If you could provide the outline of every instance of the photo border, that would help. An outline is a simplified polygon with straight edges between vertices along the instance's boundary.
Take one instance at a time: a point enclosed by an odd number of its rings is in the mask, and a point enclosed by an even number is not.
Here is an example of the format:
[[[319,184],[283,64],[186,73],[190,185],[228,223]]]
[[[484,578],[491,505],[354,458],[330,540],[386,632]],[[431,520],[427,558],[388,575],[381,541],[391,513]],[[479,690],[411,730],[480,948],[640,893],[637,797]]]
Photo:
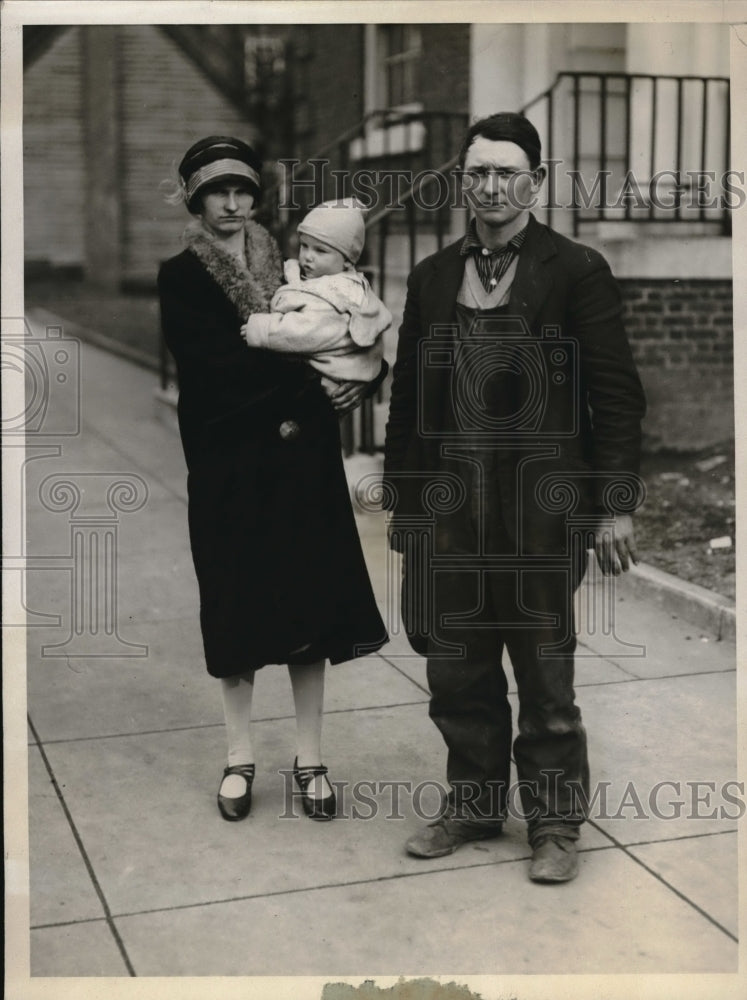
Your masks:
[[[293,23],[480,22],[726,22],[731,24],[732,166],[747,170],[747,2],[657,3],[621,0],[615,3],[550,0],[522,4],[500,0],[470,2],[363,0],[354,3],[308,0],[201,2],[197,0],[97,3],[92,0],[6,0],[2,8],[2,98],[0,132],[2,139],[2,316],[23,316],[22,33],[23,24]],[[6,989],[9,1000],[105,998],[150,998],[182,1000],[269,998],[276,1000],[317,1000],[328,982],[358,985],[373,978],[380,988],[398,983],[398,977],[368,974],[325,977],[46,978],[29,976],[28,779],[26,712],[25,640],[20,629],[3,630],[3,678],[5,762],[6,928]],[[745,826],[739,830],[740,916],[740,972],[733,975],[462,975],[439,972],[432,977],[442,983],[457,982],[485,998],[624,998],[698,997],[723,1000],[745,996],[745,930],[747,926],[747,894],[744,890]],[[744,387],[747,374],[747,280],[738,280],[747,262],[747,212],[734,212],[732,242],[734,313],[734,353],[736,429],[747,425]],[[743,435],[736,432],[737,552],[747,543],[741,512],[747,481],[747,460]],[[745,777],[745,671],[738,666],[738,775]],[[745,620],[737,617],[737,664],[745,647]],[[6,506],[21,503],[13,484],[4,481],[3,496]],[[737,564],[737,598],[745,595],[744,559]]]

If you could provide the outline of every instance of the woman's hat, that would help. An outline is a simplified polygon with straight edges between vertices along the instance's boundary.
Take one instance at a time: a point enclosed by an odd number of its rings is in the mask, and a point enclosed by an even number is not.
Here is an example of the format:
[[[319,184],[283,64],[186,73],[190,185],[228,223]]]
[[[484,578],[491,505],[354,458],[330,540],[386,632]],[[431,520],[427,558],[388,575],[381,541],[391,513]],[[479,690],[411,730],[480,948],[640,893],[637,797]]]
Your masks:
[[[256,200],[260,194],[260,177],[262,162],[256,151],[248,144],[237,138],[222,136],[210,136],[194,144],[185,154],[179,166],[178,170],[185,187],[185,199],[188,209],[192,210],[193,200],[198,191],[206,185],[230,178],[238,178],[246,181]]]
[[[297,232],[319,240],[337,250],[355,265],[362,252],[365,238],[364,207],[354,199],[347,198],[322,203],[311,210],[297,227]]]

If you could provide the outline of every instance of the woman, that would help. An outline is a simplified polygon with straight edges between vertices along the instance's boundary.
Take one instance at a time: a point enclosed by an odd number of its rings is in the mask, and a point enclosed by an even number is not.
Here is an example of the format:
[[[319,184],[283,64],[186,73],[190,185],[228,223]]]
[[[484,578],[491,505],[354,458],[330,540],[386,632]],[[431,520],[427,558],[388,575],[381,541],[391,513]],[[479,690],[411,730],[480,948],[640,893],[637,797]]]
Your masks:
[[[188,475],[190,541],[200,594],[200,615],[207,670],[220,679],[228,741],[228,762],[217,798],[222,817],[234,821],[249,815],[255,766],[250,727],[254,671],[269,663],[288,663],[297,718],[297,750],[294,773],[307,815],[315,819],[331,819],[337,806],[320,757],[325,661],[339,662],[377,650],[387,639],[366,571],[343,469],[336,409],[345,409],[360,399],[362,387],[348,384],[327,399],[317,374],[301,360],[247,347],[239,330],[253,312],[266,312],[283,273],[279,249],[269,233],[250,218],[260,196],[261,163],[256,152],[240,139],[210,136],[189,148],[179,167],[184,202],[197,223],[185,233],[187,249],[161,266],[158,280],[164,336],[177,364],[180,388],[178,416]]]

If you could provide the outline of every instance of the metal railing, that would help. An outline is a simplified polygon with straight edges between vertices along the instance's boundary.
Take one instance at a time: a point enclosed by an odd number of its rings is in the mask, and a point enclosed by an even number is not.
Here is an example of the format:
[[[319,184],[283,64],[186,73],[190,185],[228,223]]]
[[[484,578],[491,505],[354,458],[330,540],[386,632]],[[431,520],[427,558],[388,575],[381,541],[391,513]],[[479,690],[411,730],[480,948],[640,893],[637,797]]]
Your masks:
[[[584,223],[629,222],[667,224],[687,222],[707,223],[718,233],[730,233],[730,210],[719,184],[729,166],[730,127],[729,78],[719,77],[582,72],[560,72],[551,86],[522,109],[542,133],[544,159],[548,165],[545,208],[548,224],[554,225],[559,210],[570,211],[573,234],[578,236]]]
[[[730,233],[730,211],[725,199],[704,192],[691,207],[684,196],[695,189],[700,178],[717,184],[729,167],[730,126],[728,78],[611,73],[561,72],[550,87],[519,110],[532,119],[543,140],[543,159],[548,165],[546,192],[539,208],[547,213],[548,225],[554,225],[558,209],[571,210],[575,236],[583,223],[604,221],[713,222],[724,235]],[[436,182],[436,175],[452,175],[459,158],[454,155],[407,191],[396,206],[385,208],[367,220],[368,231],[385,230],[396,210],[407,209],[416,194]],[[685,91],[699,88],[698,115],[685,122]],[[671,180],[666,203],[650,183],[655,178]],[[568,179],[569,202],[560,203],[559,176]],[[417,232],[413,232],[409,248],[410,259],[417,260]],[[661,121],[673,109],[674,127],[662,130]],[[530,113],[544,105],[544,124]],[[612,110],[621,100],[624,108],[621,131],[619,110]],[[640,121],[638,129],[633,128],[634,108]],[[582,109],[591,107],[591,115],[583,116]]]
[[[463,134],[467,119],[467,112],[432,111],[399,109],[377,109],[369,112],[359,121],[302,161],[290,157],[279,160],[280,176],[265,192],[264,201],[272,213],[265,217],[284,248],[288,246],[297,222],[314,205],[322,201],[357,195],[376,214],[383,207],[396,207],[400,199],[404,207],[419,175],[433,172],[433,165],[450,155]],[[427,224],[428,218],[418,220]]]

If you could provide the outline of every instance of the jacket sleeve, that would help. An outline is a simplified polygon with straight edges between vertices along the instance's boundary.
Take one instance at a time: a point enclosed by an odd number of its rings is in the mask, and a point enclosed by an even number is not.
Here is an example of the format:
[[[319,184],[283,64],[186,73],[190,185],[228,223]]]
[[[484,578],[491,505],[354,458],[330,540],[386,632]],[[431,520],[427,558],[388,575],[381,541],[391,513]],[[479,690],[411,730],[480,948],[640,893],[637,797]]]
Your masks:
[[[390,480],[390,490],[384,489],[384,506],[388,509],[396,509],[396,489],[393,480],[404,468],[408,446],[417,429],[417,413],[419,380],[418,373],[418,350],[420,338],[420,290],[421,272],[418,267],[408,277],[407,294],[402,323],[400,327],[396,360],[394,367],[389,413],[386,429],[384,464],[384,481]]]
[[[302,354],[308,357],[319,352],[337,351],[352,346],[347,330],[347,315],[338,313],[330,307],[314,308],[313,302],[303,302],[303,296],[299,292],[293,298],[298,307],[288,311],[252,315],[246,324],[246,340],[249,345],[280,352]]]
[[[639,470],[641,443],[641,422],[646,410],[645,397],[622,322],[621,298],[619,288],[605,260],[598,254],[591,252],[590,266],[576,281],[571,291],[568,328],[579,345],[582,387],[590,413],[592,432],[592,465],[595,475],[595,502],[598,509],[610,513],[630,512],[644,497],[631,497],[630,492],[641,493],[633,484]]]

